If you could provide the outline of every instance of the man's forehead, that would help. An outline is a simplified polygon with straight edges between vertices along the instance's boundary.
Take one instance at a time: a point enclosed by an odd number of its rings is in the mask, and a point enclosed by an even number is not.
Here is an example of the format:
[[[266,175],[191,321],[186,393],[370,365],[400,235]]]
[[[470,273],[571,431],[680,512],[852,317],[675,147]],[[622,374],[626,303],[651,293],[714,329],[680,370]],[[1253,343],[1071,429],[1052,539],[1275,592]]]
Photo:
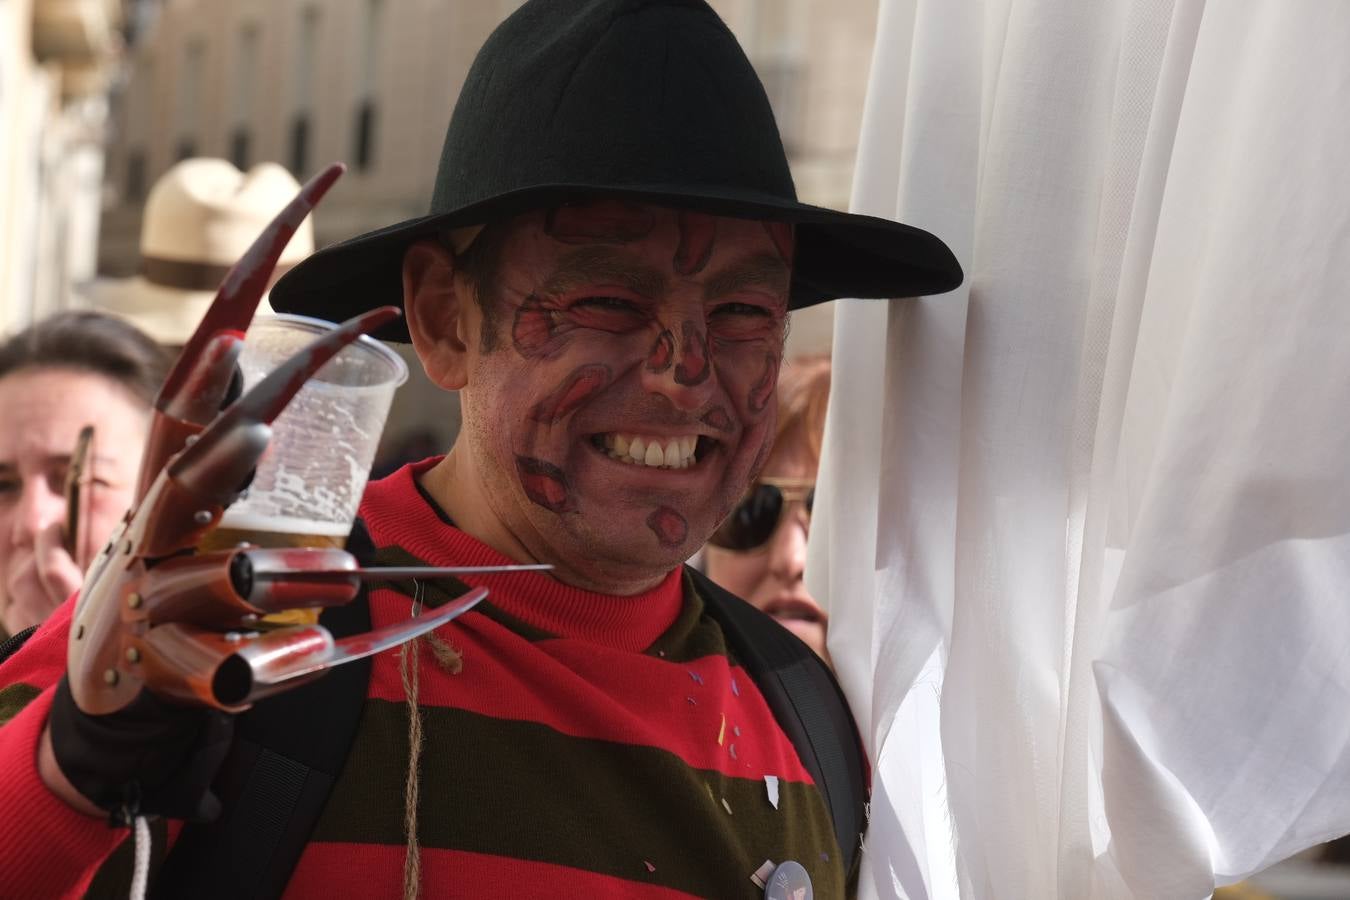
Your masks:
[[[623,244],[641,241],[661,229],[673,229],[680,234],[703,231],[766,238],[769,246],[790,262],[793,236],[792,225],[784,222],[725,216],[628,199],[600,197],[573,201],[524,213],[502,224],[512,230],[520,228],[540,231],[556,241],[566,244]]]

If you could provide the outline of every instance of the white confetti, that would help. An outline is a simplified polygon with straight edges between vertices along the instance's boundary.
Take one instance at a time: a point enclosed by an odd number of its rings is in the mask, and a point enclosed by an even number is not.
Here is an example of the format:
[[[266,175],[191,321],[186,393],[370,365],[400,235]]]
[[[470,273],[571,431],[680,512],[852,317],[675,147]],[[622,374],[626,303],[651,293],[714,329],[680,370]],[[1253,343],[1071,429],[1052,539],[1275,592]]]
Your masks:
[[[764,778],[768,799],[775,809],[779,809],[779,777],[771,775],[765,775]]]
[[[728,815],[732,814],[731,808],[726,798],[722,798],[722,804],[726,811]]]

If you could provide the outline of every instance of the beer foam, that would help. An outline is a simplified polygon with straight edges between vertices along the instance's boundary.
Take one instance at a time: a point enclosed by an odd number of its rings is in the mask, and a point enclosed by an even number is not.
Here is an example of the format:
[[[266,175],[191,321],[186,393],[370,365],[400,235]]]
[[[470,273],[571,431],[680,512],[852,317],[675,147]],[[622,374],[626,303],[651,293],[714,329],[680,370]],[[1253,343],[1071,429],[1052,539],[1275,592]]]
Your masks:
[[[219,527],[246,531],[258,531],[346,538],[352,525],[347,523],[264,515],[246,511],[238,512],[227,510],[222,519]]]

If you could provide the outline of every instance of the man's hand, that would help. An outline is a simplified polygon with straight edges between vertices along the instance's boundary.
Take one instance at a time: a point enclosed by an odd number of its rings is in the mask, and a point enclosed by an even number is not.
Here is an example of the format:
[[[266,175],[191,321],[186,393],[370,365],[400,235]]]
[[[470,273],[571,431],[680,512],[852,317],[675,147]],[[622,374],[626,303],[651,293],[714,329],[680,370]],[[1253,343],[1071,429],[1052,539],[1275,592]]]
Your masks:
[[[63,547],[62,523],[54,522],[36,534],[35,545],[27,559],[12,569],[9,580],[5,587],[3,608],[0,612],[0,625],[11,635],[43,621],[65,600],[80,589],[83,578],[80,568]]]

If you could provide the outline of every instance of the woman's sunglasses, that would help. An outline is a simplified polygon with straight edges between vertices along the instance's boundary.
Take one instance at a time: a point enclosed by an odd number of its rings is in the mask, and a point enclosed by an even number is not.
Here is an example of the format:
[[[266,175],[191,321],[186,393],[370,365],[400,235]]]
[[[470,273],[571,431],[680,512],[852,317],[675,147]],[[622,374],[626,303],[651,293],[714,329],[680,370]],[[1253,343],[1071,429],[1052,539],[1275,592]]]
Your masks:
[[[802,501],[809,516],[813,506],[815,482],[807,479],[762,478],[752,486],[743,499],[710,538],[708,543],[721,548],[745,553],[763,547],[773,535],[787,505],[795,501]]]

